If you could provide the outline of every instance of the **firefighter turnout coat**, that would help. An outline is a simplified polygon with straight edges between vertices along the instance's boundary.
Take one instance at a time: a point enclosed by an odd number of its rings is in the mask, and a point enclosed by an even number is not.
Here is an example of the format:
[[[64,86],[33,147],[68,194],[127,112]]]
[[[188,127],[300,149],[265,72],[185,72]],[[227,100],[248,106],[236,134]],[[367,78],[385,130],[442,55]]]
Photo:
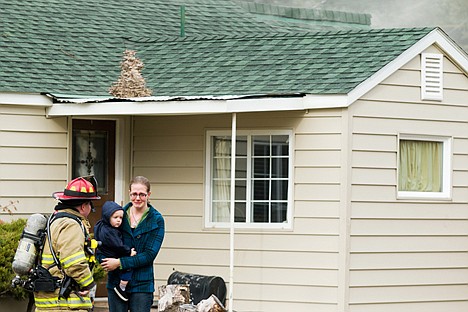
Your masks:
[[[80,290],[90,290],[95,284],[93,277],[92,266],[94,259],[91,255],[86,252],[85,246],[90,227],[89,221],[76,211],[72,209],[64,209],[59,211],[68,213],[78,217],[84,227],[85,233],[79,222],[72,218],[68,217],[63,217],[55,219],[50,226],[50,235],[54,251],[63,271],[78,284],[77,288]],[[59,298],[59,292],[59,288],[52,292],[34,292],[36,311],[62,311],[66,310],[85,311],[89,311],[92,307],[92,303],[89,296],[84,296],[80,298],[73,290],[68,298]],[[64,277],[62,272],[55,263],[49,247],[48,237],[46,240],[41,261],[42,266],[48,269],[51,274],[62,280]]]

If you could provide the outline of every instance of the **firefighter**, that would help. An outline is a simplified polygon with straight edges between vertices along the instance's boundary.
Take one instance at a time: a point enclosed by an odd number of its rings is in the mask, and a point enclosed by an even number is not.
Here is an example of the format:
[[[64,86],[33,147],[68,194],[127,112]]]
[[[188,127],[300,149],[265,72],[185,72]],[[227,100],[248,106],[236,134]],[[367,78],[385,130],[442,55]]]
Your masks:
[[[89,178],[79,177],[69,182],[63,192],[55,192],[53,196],[58,202],[54,209],[54,213],[48,228],[48,232],[41,260],[41,265],[50,271],[52,276],[60,281],[54,291],[34,291],[36,311],[92,311],[92,304],[89,294],[90,290],[95,286],[93,275],[94,258],[92,249],[89,248],[90,240],[89,236],[90,224],[87,218],[90,212],[94,210],[92,201],[100,198],[97,193],[97,184],[94,177]]]

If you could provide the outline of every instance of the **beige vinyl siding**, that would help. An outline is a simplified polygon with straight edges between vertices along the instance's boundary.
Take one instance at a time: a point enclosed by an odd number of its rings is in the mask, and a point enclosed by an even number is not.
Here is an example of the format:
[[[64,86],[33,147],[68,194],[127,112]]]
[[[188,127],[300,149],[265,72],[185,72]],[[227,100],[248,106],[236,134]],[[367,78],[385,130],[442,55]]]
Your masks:
[[[468,78],[448,59],[444,58],[444,101],[420,101],[420,59],[417,57],[349,107],[353,118],[352,149],[352,199],[350,238],[350,278],[349,311],[354,312],[380,311],[465,311],[468,307],[468,217],[467,201],[468,175],[468,117],[466,103],[468,96]],[[453,191],[451,200],[397,200],[397,154],[399,133],[453,137],[452,151]],[[425,52],[441,53],[432,47]]]
[[[67,118],[61,118],[49,119],[45,117],[45,109],[40,107],[9,105],[0,105],[0,205],[4,205],[13,200],[16,204],[15,217],[28,217],[31,213],[44,212],[53,207],[54,202],[51,196],[52,192],[62,188],[66,182],[68,154],[67,149]],[[2,219],[8,219],[12,217],[3,212]]]
[[[294,134],[294,181],[293,230],[236,230],[235,238],[234,307],[236,311],[309,311],[336,311],[338,294],[340,230],[340,176],[341,110],[334,111],[265,113],[237,114],[237,129],[292,129]],[[229,282],[229,231],[225,229],[204,229],[205,134],[207,130],[231,130],[231,115],[210,115],[187,117],[147,117],[135,118],[133,160],[133,173],[147,175],[152,183],[152,201],[166,218],[166,239],[155,263],[157,286],[165,284],[173,269],[196,274],[219,275]]]

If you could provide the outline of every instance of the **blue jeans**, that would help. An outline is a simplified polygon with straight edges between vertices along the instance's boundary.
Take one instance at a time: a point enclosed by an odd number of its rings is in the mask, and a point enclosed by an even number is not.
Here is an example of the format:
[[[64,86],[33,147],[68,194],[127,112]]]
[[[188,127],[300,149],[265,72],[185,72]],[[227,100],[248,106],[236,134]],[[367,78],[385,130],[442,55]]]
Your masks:
[[[108,293],[108,303],[110,312],[128,312],[126,311],[135,312],[151,312],[151,307],[153,303],[153,293],[129,293],[129,301],[125,302],[119,298],[115,292],[111,289],[107,289]]]

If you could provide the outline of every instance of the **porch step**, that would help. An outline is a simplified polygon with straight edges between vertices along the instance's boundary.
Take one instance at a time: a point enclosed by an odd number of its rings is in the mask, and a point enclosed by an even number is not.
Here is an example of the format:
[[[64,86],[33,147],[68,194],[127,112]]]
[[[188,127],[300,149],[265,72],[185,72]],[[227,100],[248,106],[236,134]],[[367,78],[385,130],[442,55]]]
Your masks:
[[[93,311],[98,312],[107,312],[109,311],[108,306],[107,298],[96,298],[94,302],[94,307]]]
[[[94,312],[109,312],[108,304],[108,300],[107,297],[99,297],[101,298],[96,298],[94,304]],[[156,299],[151,309],[152,312],[157,312],[158,310],[157,305],[157,301]]]

